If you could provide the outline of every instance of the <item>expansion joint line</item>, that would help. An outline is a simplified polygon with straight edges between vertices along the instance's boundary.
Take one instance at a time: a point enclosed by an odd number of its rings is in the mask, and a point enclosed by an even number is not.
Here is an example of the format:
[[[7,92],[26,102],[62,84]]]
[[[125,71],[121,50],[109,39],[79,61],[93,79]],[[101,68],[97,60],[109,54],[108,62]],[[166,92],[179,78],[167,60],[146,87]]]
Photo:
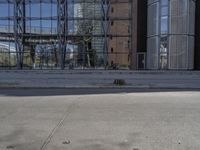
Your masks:
[[[75,103],[74,101],[67,109],[63,116],[57,125],[53,128],[48,136],[43,143],[40,149],[41,150],[45,150],[47,146],[51,141],[51,140],[56,132],[63,124],[66,119],[70,114],[74,108],[76,104]]]

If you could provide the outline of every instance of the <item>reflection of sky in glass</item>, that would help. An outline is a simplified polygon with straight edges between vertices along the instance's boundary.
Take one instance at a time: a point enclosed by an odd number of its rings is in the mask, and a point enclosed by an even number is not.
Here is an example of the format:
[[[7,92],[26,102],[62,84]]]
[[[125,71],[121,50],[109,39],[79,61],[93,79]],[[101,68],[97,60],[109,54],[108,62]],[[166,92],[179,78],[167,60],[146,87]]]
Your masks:
[[[52,28],[56,33],[57,27],[57,4],[55,3],[27,3],[25,7],[26,17],[31,18],[26,20],[26,24],[27,32],[31,31],[31,32],[35,31],[40,32],[40,28],[43,27],[41,28],[50,29],[46,31],[51,31]],[[9,29],[11,29],[10,31],[13,32],[13,28],[14,22],[15,21],[6,19],[6,17],[10,16],[14,16],[14,5],[10,3],[11,4],[6,4],[0,3],[0,31],[7,32],[9,32],[8,28]],[[67,0],[68,4],[68,17],[71,18],[75,17],[75,8],[74,0]],[[75,28],[74,25],[74,21],[68,21],[68,28],[69,32],[74,32]],[[70,52],[72,50],[70,49],[75,49],[77,48],[73,45],[68,45],[67,48]],[[10,42],[10,48],[15,49],[15,45],[14,42]],[[9,44],[9,43],[5,42],[0,42],[0,44],[4,44],[8,46]],[[30,26],[33,29],[31,30],[30,31]],[[9,26],[10,24],[10,28]]]
[[[26,26],[38,27],[49,28],[57,28],[57,19],[56,21],[57,13],[57,4],[55,3],[27,3],[26,6],[26,17],[30,17],[33,19],[31,20],[26,20]],[[2,4],[1,2],[0,7],[0,26],[4,26],[13,25],[13,21],[6,20],[5,17],[12,16],[14,16],[14,9],[13,4]],[[74,9],[73,0],[68,0],[68,17],[74,17]],[[69,21],[68,26],[70,31],[72,32],[74,27],[74,23]],[[42,18],[41,20],[38,18]],[[55,19],[52,19],[53,18]]]
[[[161,4],[162,6],[167,5],[168,5],[168,0],[161,0]]]
[[[161,13],[160,11],[161,15],[161,25],[160,30],[161,28],[161,34],[167,34],[168,32],[168,7],[169,9],[168,4],[168,0],[161,0]]]
[[[161,20],[161,34],[164,34],[168,32],[168,17],[162,17]]]
[[[160,59],[160,63],[159,65],[161,69],[166,69],[167,67],[167,54],[168,36],[167,38],[168,30],[168,0],[161,0],[161,16],[160,20],[161,18],[160,28],[161,32],[160,45],[160,51],[159,55]]]
[[[168,15],[168,7],[162,7],[161,10],[161,14],[162,16],[167,15]]]

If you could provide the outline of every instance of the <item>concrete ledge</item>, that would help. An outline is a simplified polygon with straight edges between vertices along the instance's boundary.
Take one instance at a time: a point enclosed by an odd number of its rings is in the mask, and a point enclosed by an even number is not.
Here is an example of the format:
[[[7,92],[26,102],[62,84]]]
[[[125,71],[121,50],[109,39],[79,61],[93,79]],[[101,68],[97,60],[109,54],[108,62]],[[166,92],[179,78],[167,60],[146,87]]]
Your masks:
[[[159,89],[163,88],[176,89],[200,89],[200,71],[124,71],[120,70],[112,71],[103,71],[73,70],[71,71],[61,70],[15,70],[17,71],[10,70],[0,70],[0,88],[71,88],[69,89],[76,88],[134,88],[151,89],[155,88]],[[126,81],[127,85],[121,86],[114,85],[113,82],[116,79],[122,79]]]
[[[195,70],[197,71],[191,70],[132,70],[134,71],[130,70],[0,70],[0,73],[30,73],[49,74],[49,73],[52,74],[199,74],[200,76],[200,70]]]
[[[47,86],[49,87],[41,86],[0,86],[0,89],[181,89],[185,90],[183,89],[196,90],[200,90],[200,87],[193,87],[177,86],[152,86],[148,85],[144,86],[85,86],[79,85],[81,86],[67,86],[63,87],[57,86],[59,87],[55,86]]]

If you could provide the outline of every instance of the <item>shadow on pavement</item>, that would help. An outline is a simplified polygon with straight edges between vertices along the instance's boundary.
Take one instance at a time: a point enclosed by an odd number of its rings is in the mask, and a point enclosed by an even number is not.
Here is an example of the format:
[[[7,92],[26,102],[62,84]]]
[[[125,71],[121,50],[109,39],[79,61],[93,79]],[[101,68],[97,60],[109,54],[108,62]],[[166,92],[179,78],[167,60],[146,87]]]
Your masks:
[[[107,88],[95,89],[89,88],[85,89],[79,88],[81,89],[0,89],[0,96],[17,96],[21,97],[26,96],[52,96],[77,95],[88,95],[105,94],[109,94],[134,93],[145,93],[164,92],[200,92],[200,89],[127,89],[119,88],[113,89]]]

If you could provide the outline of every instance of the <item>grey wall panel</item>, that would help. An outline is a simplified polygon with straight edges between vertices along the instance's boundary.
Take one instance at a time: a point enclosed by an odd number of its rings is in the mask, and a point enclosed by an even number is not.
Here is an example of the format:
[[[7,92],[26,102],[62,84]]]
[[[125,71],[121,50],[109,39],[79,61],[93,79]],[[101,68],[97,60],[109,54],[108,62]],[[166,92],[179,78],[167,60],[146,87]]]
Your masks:
[[[159,1],[157,0],[149,0],[148,10],[148,22],[147,45],[147,68],[150,69],[158,69],[158,60],[159,42],[159,36],[158,38],[159,32]]]
[[[195,32],[195,68],[196,70],[200,70],[200,0],[197,0],[196,3],[196,17]]]
[[[192,50],[193,51],[189,51],[188,56],[188,69],[194,69],[194,51]],[[194,36],[189,36],[189,40],[188,47],[189,50],[194,49]]]
[[[195,2],[192,0],[190,0],[190,4],[189,7],[190,5],[189,10],[189,34],[191,35],[195,35],[195,13],[196,9],[195,6]]]
[[[192,37],[194,34],[194,27],[195,21],[194,17],[195,13],[195,8],[194,10],[195,5],[194,1],[190,0],[171,0],[170,3],[170,10],[169,29],[170,40],[169,44],[170,64],[169,69],[193,69],[193,60],[194,54],[193,56],[194,50],[194,38]]]
[[[153,3],[153,4],[148,6],[148,37],[150,36],[159,35],[159,3]]]
[[[148,47],[147,58],[148,62],[147,67],[150,69],[160,68],[162,65],[160,59],[164,56],[168,55],[168,69],[193,69],[194,63],[194,35],[195,13],[195,0],[172,0],[168,1],[170,5],[162,5],[161,0],[157,1],[149,0],[148,11]],[[162,52],[160,49],[161,43],[162,45],[161,39],[164,35],[168,40],[167,44],[168,46],[167,50],[167,54]],[[169,12],[168,16],[162,14],[161,10],[166,7],[169,7]],[[168,30],[162,30],[166,28],[167,21],[168,23]]]
[[[187,34],[188,24],[188,9],[187,11],[188,0],[171,0],[170,3],[170,8],[169,27],[170,31],[169,29],[169,34]]]
[[[156,37],[148,38],[147,45],[148,48],[147,53],[147,68],[150,69],[157,69],[159,68],[158,63],[158,56],[159,46],[158,48],[159,44],[159,38],[157,35]]]

